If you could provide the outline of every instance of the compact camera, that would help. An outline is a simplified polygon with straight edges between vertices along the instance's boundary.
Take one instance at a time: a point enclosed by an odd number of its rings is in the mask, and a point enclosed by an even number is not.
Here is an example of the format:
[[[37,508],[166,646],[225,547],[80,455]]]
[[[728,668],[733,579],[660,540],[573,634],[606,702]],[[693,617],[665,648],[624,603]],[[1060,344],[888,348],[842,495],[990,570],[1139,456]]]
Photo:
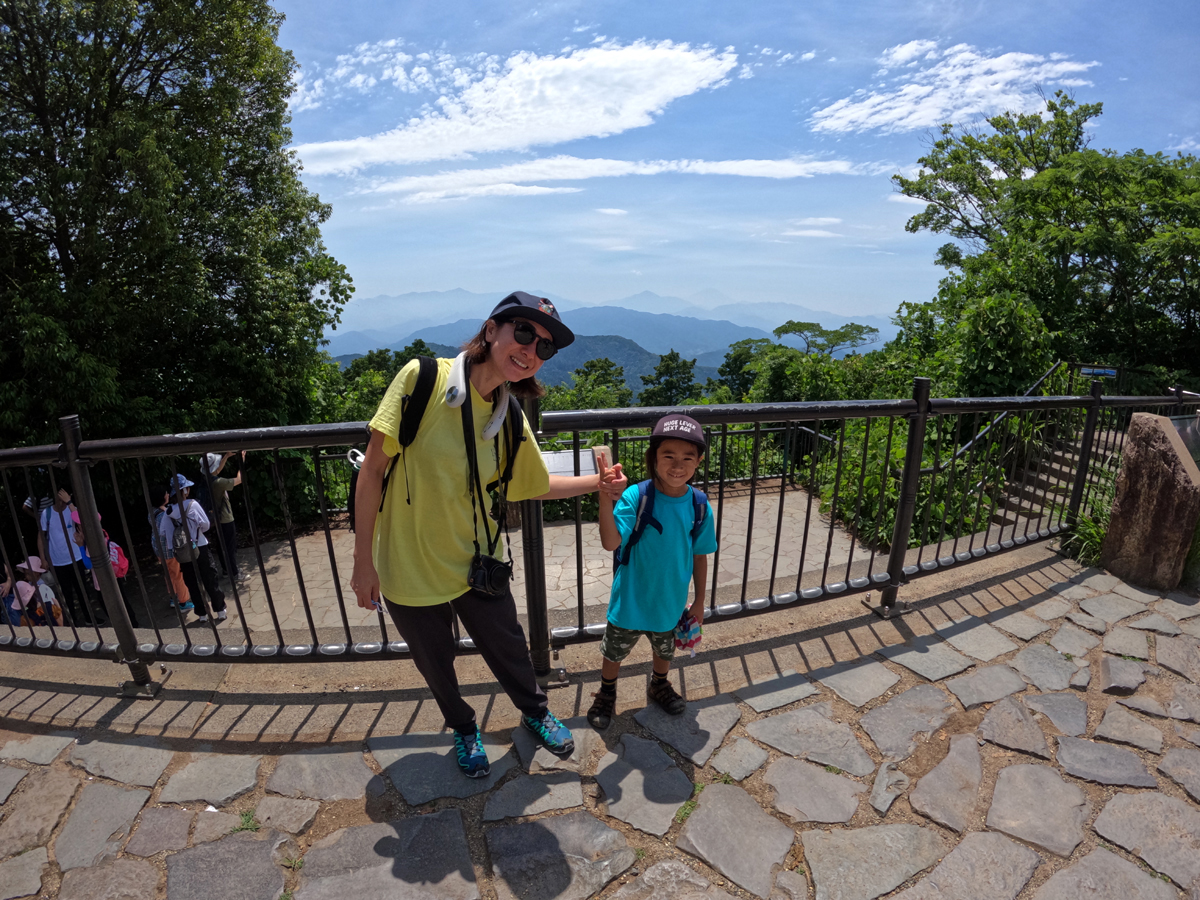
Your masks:
[[[502,597],[507,593],[509,583],[512,577],[512,566],[494,557],[476,554],[472,561],[468,574],[468,585],[474,590],[491,597]]]

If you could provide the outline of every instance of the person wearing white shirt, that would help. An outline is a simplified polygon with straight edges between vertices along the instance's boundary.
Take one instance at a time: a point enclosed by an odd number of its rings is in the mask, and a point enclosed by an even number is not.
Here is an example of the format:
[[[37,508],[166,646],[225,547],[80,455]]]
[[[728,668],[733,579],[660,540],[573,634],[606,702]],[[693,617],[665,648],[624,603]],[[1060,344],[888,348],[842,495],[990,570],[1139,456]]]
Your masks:
[[[39,519],[39,554],[41,559],[48,559],[65,602],[64,606],[75,621],[102,625],[106,623],[98,602],[92,598],[90,588],[77,572],[75,564],[82,560],[82,534],[77,535],[69,492],[60,488],[51,506],[42,510]]]
[[[180,562],[183,578],[194,603],[203,596],[200,590],[200,581],[204,583],[212,613],[218,622],[227,619],[225,595],[219,586],[219,574],[206,534],[210,527],[209,519],[199,502],[188,499],[188,489],[195,484],[180,473],[167,483],[171,493],[171,502],[168,508],[168,514],[160,519],[161,533],[165,546],[173,546],[175,529],[184,527],[181,509],[186,512],[188,535],[198,547],[198,558],[191,562]],[[197,602],[198,621],[204,623],[209,621],[209,611]]]

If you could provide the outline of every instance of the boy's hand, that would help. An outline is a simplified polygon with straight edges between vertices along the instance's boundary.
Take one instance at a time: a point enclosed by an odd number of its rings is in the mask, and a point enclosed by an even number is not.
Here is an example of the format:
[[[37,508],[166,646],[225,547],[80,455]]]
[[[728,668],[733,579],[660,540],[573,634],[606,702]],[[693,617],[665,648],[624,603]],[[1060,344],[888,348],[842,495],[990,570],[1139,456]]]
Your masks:
[[[603,450],[596,453],[598,473],[598,487],[601,496],[615,502],[628,485],[628,480],[623,474],[622,467],[620,463],[609,468],[607,455]]]
[[[704,613],[705,601],[704,597],[697,597],[689,608],[689,613],[698,623],[703,624],[704,618]]]

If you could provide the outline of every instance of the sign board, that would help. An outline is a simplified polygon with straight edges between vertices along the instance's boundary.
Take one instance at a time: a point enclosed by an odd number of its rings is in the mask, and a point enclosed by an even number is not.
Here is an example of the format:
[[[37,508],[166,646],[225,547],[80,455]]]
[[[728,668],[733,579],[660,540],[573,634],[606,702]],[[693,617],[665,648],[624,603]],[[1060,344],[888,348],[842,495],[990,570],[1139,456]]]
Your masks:
[[[1184,444],[1194,460],[1200,465],[1200,412],[1184,416],[1169,416],[1170,419],[1177,429]]]
[[[1088,375],[1101,378],[1117,378],[1117,369],[1113,368],[1087,367],[1081,367],[1081,375]]]
[[[574,460],[575,455],[573,450],[565,450],[563,451],[542,451],[542,456],[551,475],[575,476]],[[595,475],[598,471],[594,453],[592,448],[581,448],[579,453],[580,475]]]

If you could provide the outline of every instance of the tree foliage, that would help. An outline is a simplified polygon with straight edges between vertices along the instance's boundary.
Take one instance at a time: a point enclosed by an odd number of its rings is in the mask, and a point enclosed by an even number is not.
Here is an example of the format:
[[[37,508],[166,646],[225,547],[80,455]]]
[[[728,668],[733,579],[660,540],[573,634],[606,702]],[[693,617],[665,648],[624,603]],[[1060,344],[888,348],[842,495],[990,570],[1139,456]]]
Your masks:
[[[694,369],[696,360],[684,360],[677,351],[671,350],[666,354],[662,355],[652,375],[640,376],[644,386],[638,396],[639,405],[646,407],[657,406],[677,406],[696,401],[699,397],[700,387],[694,380]]]
[[[291,151],[286,103],[295,61],[275,44],[281,17],[263,0],[95,0],[8,0],[0,9],[0,282],[0,445],[55,439],[57,416],[79,411],[89,437],[303,422],[311,415],[321,359],[318,342],[352,291],[345,269],[325,251],[318,229],[330,210],[302,186]]]
[[[539,406],[544,410],[625,408],[632,404],[633,392],[626,386],[624,368],[606,357],[589,360],[572,372],[572,385],[556,385],[549,388]]]
[[[879,332],[877,328],[856,323],[849,323],[838,328],[826,329],[817,323],[789,321],[778,327],[773,332],[777,338],[787,335],[794,335],[805,342],[805,353],[822,353],[832,356],[841,350],[853,349],[877,342]]]

